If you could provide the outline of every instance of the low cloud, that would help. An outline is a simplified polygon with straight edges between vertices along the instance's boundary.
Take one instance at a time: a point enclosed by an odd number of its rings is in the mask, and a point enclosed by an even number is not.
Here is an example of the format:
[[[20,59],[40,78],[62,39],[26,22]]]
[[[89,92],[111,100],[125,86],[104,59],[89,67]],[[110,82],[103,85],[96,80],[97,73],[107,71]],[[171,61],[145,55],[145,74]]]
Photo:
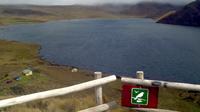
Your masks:
[[[143,1],[150,2],[160,2],[164,3],[181,4],[185,4],[193,1],[195,0],[0,0],[0,4],[29,4],[46,5],[68,5],[81,4],[85,5],[102,4],[110,3],[119,4],[132,4],[140,2],[145,2]]]

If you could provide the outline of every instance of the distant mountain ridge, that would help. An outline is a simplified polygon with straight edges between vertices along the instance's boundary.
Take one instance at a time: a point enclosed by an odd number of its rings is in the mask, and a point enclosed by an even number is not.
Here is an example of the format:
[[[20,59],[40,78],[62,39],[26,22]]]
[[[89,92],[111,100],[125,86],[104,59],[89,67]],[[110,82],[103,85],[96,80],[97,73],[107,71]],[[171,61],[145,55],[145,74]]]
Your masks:
[[[77,19],[98,18],[152,18],[154,19],[159,17],[165,13],[166,13],[173,10],[177,10],[181,8],[181,6],[160,3],[148,2],[140,2],[142,3],[134,4],[124,4],[118,5],[108,4],[92,6],[75,5],[65,6],[45,6],[25,5],[0,5],[0,18],[2,17],[6,19],[7,17],[22,18],[35,19],[45,21],[53,20],[68,19]]]
[[[178,25],[193,26],[198,26],[199,28],[200,24],[200,0],[197,0],[185,6],[181,9],[173,13],[164,16],[157,20],[159,21],[156,22],[160,23],[171,24]]]
[[[137,4],[115,5],[109,4],[106,5],[98,6],[96,6],[100,9],[104,9],[102,10],[113,12],[111,13],[116,13],[126,15],[130,15],[138,17],[147,18],[157,18],[166,13],[170,11],[181,9],[183,7],[180,5],[175,5],[163,3],[151,2],[141,2]]]
[[[173,10],[177,10],[181,8],[182,6],[175,5],[169,4],[158,3],[150,2],[142,2],[144,3],[139,3],[135,5],[130,6],[130,7],[125,10],[121,11],[121,13],[125,14],[129,14],[140,15],[141,17],[150,18],[157,18],[166,13]]]

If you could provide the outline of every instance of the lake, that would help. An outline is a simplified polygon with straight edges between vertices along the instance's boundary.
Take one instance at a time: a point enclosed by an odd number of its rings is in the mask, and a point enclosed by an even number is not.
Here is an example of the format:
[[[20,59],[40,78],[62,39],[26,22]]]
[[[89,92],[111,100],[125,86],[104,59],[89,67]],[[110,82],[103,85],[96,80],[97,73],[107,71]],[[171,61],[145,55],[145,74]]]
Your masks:
[[[87,19],[83,20],[71,20],[53,21],[45,23],[2,26],[0,28],[0,38],[2,39],[36,43],[41,45],[42,47],[40,54],[43,58],[53,63],[64,65],[75,66],[84,69],[95,71],[100,71],[111,74],[134,77],[135,72],[141,70],[145,72],[145,77],[149,79],[154,79],[183,82],[196,83],[200,83],[200,28],[179,26],[159,24],[155,23],[155,21],[151,19]]]

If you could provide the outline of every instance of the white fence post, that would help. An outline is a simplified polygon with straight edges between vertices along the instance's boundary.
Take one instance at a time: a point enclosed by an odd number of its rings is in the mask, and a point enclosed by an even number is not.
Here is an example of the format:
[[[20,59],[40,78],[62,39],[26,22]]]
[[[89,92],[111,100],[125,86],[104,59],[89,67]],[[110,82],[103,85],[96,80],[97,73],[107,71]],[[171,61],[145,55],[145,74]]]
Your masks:
[[[137,79],[141,79],[144,80],[144,72],[142,71],[137,71],[136,76]]]
[[[103,99],[102,90],[102,86],[99,86],[95,87],[95,92],[96,104],[98,105],[102,105],[103,103]],[[102,78],[102,72],[95,72],[94,75],[95,75],[95,79],[98,79]]]
[[[144,80],[144,72],[142,71],[137,71],[136,74],[136,78],[139,79]],[[136,112],[140,112],[141,111],[135,110]],[[139,107],[140,107],[140,106],[139,105]]]

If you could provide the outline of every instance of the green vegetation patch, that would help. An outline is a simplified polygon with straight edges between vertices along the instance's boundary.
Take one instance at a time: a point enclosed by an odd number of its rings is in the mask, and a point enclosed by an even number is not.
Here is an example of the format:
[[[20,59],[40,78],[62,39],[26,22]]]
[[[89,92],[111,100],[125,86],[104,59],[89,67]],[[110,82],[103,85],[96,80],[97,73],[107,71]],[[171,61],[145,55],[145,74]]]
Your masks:
[[[4,25],[17,24],[30,23],[32,23],[45,22],[40,20],[34,19],[25,18],[17,17],[0,17],[0,25]]]

